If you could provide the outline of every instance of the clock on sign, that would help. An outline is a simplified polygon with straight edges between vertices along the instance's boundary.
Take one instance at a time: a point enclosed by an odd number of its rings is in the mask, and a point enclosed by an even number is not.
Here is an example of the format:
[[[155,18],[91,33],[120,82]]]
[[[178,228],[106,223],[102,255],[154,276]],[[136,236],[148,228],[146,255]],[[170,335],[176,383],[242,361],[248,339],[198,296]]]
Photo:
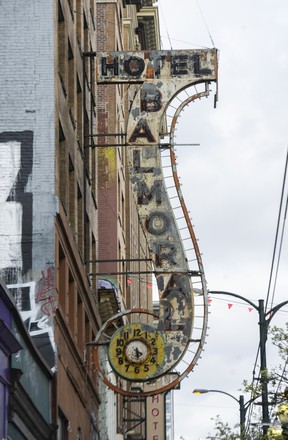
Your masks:
[[[108,354],[110,363],[115,372],[122,377],[128,380],[137,381],[142,381],[152,378],[158,371],[164,360],[165,350],[165,345],[162,335],[153,327],[144,323],[131,323],[122,327],[115,332],[110,342]]]

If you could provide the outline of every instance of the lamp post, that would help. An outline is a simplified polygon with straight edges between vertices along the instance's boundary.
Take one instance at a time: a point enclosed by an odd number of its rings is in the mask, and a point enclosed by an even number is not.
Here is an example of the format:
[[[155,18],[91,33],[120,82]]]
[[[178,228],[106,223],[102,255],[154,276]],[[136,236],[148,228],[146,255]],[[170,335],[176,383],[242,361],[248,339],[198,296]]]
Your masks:
[[[239,405],[240,419],[240,438],[244,440],[245,432],[245,427],[246,413],[249,407],[253,401],[259,397],[260,396],[257,396],[249,400],[248,402],[244,403],[244,396],[240,394],[239,399],[238,399],[230,393],[222,391],[223,390],[203,389],[194,389],[192,394],[205,394],[211,392],[219,393],[224,394],[230,397],[236,401]]]
[[[259,333],[260,341],[259,339],[260,359],[260,372],[261,390],[262,400],[261,404],[262,408],[262,418],[263,434],[266,435],[270,424],[269,412],[268,389],[267,367],[266,350],[266,344],[268,333],[268,328],[271,320],[277,311],[285,305],[288,304],[288,300],[281,303],[275,306],[269,310],[265,312],[263,299],[258,300],[258,306],[248,299],[240,295],[234,293],[222,291],[213,291],[211,290],[207,292],[210,294],[217,294],[226,295],[238,298],[244,301],[252,306],[258,312],[259,318]]]

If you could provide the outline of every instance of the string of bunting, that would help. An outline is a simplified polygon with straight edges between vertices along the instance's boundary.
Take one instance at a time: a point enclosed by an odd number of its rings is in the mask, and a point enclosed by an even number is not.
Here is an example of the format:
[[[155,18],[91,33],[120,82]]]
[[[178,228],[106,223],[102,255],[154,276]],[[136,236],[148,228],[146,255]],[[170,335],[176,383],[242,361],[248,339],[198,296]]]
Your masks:
[[[128,275],[127,280],[127,285],[131,285],[134,282],[144,283],[148,289],[152,289],[153,288],[153,284],[152,283],[148,283],[139,277],[132,278],[132,277]],[[234,305],[247,308],[249,313],[250,313],[255,309],[252,307],[247,306],[244,304],[236,301],[234,302],[228,302],[227,304],[228,310],[231,310]],[[226,303],[228,301],[222,298],[213,298],[215,299]],[[208,298],[207,303],[208,301],[208,305],[212,305],[211,304],[213,300],[212,298]],[[283,310],[282,312],[284,313],[288,313]]]
[[[227,304],[229,310],[233,307],[234,303],[230,302],[228,303]],[[251,312],[255,309],[252,307],[247,307],[248,311]],[[207,300],[208,304],[211,304],[213,300],[210,298]]]
[[[243,308],[247,308],[249,313],[250,313],[255,309],[252,307],[247,306],[244,304],[236,301],[234,302],[227,302],[228,301],[222,298],[213,298],[219,301],[226,302],[228,303],[227,304],[228,310],[232,310],[231,309],[236,303],[236,307],[239,306]],[[287,314],[288,312],[287,310],[282,310],[278,313]],[[210,306],[213,300],[210,298],[209,297],[207,301]],[[272,316],[273,312],[270,312],[269,315]]]
[[[150,288],[148,289],[152,288],[152,284],[150,283],[148,283],[140,279],[141,278],[137,279],[127,278],[127,285],[131,285],[134,281],[142,283],[145,283],[147,288]]]

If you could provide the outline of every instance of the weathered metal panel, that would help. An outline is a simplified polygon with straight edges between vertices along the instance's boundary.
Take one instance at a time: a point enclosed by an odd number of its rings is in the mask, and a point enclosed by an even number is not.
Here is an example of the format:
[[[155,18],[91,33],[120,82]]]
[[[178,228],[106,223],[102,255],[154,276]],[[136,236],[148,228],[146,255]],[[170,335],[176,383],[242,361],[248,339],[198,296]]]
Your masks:
[[[186,50],[168,51],[162,50],[158,51],[124,52],[103,52],[97,53],[97,83],[119,83],[128,82],[128,83],[149,81],[154,79],[165,81],[177,78],[191,82],[215,79],[215,70],[217,66],[215,58],[216,53],[215,49],[195,49],[191,50]]]
[[[139,216],[152,256],[158,285],[160,304],[160,317],[157,329],[161,334],[165,343],[165,359],[151,377],[159,377],[175,367],[185,354],[192,333],[194,312],[193,289],[189,273],[189,268],[181,237],[166,189],[161,165],[160,148],[160,135],[163,116],[170,102],[184,89],[198,83],[217,82],[217,52],[214,48],[203,50],[132,52],[115,52],[98,54],[98,83],[141,83],[130,110],[127,126],[128,160],[130,171],[130,177],[138,208]]]
[[[188,274],[189,269],[181,238],[166,189],[161,169],[160,150],[157,146],[143,146],[131,149],[130,164],[131,180],[138,206],[139,217],[142,223],[153,259],[160,299],[160,318],[158,329],[163,335],[165,342],[165,361],[158,369],[158,375],[166,372],[177,364],[186,348],[191,334],[193,318],[193,299],[191,282]],[[141,158],[139,167],[137,159]]]
[[[163,335],[166,345],[166,356],[164,364],[158,370],[159,375],[170,370],[180,361],[187,347],[193,328],[193,288],[189,274],[189,268],[181,237],[166,189],[161,166],[160,147],[160,129],[163,115],[172,99],[183,89],[196,83],[217,80],[217,54],[215,50],[193,50],[155,53],[149,56],[144,54],[145,64],[145,81],[139,90],[133,102],[127,125],[127,138],[130,145],[129,154],[130,176],[138,207],[139,214],[153,258],[160,299],[160,318],[158,329]],[[146,77],[151,65],[158,74],[152,78]]]

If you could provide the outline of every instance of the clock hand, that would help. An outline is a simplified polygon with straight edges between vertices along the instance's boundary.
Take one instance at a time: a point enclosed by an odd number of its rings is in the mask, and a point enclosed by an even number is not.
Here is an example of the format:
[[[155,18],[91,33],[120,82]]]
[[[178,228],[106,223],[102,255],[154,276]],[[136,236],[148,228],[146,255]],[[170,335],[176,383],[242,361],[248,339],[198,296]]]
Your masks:
[[[140,358],[141,357],[143,353],[139,351],[138,347],[136,347],[135,350],[135,354],[137,358]]]

